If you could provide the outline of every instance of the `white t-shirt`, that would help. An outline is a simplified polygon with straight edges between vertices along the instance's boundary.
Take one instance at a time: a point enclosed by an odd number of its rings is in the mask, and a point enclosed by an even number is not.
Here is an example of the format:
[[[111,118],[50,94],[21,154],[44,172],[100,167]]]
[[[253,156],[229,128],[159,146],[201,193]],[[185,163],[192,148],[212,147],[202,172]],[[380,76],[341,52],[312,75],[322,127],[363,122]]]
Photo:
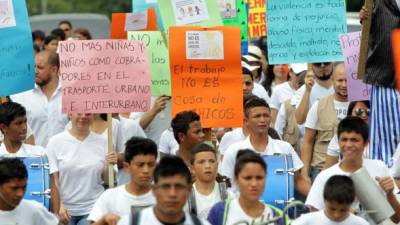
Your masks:
[[[252,89],[252,94],[258,97],[264,99],[269,105],[271,101],[270,97],[267,92],[263,86],[255,82],[253,82],[254,86],[253,91]]]
[[[219,146],[219,150],[220,154],[224,155],[226,151],[229,146],[235,143],[246,139],[246,137],[243,132],[242,128],[236,128],[231,131],[225,133],[221,139],[220,145]]]
[[[340,155],[340,149],[337,134],[335,134],[328,145],[327,151],[327,155],[337,157],[341,156]],[[369,154],[368,156],[369,150],[368,152],[369,145],[366,145],[364,149],[364,152],[363,157],[365,158],[369,158]]]
[[[222,200],[220,195],[219,186],[217,182],[215,182],[214,188],[212,192],[208,195],[204,195],[198,192],[197,188],[196,187],[194,183],[193,185],[193,189],[196,200],[196,204],[197,216],[202,219],[207,219],[210,211],[211,209],[214,205]],[[233,198],[232,194],[228,194],[230,192],[226,192],[228,196],[232,196]]]
[[[400,142],[399,144],[395,152],[395,153],[392,158],[393,159],[393,163],[390,169],[391,174],[392,176],[397,178],[400,177]]]
[[[307,116],[305,123],[305,127],[308,128],[316,130],[318,130],[317,123],[319,119],[318,116],[318,105],[319,101],[318,101],[313,104],[308,113]],[[341,120],[347,116],[347,111],[349,103],[350,102],[341,102],[334,100],[334,105],[336,112],[337,117],[339,121]]]
[[[1,225],[58,225],[58,219],[52,214],[41,204],[37,202],[29,200],[22,199],[18,206],[14,210],[10,211],[4,211],[0,210],[0,221]]]
[[[234,198],[230,203],[229,210],[227,216],[226,225],[248,224],[254,224],[264,222],[273,218],[274,216],[272,209],[265,205],[265,208],[263,213],[260,217],[256,218],[251,217],[246,214],[240,206],[238,198]],[[245,222],[238,223],[241,221],[247,221]]]
[[[221,164],[219,169],[221,174],[226,176],[233,180],[234,176],[234,168],[236,161],[236,157],[239,150],[246,149],[250,149],[256,151],[252,145],[248,136],[245,140],[236,143],[228,147],[227,151],[225,152],[224,157]],[[265,150],[259,154],[264,155],[284,154],[292,156],[293,164],[295,171],[300,170],[303,166],[303,164],[299,157],[290,144],[284,141],[272,139],[271,137],[268,137],[268,143]]]
[[[108,213],[112,213],[117,215],[121,217],[130,213],[131,213],[131,206],[146,207],[151,206],[155,204],[155,199],[151,190],[149,192],[140,196],[136,196],[126,191],[126,185],[122,185],[115,188],[109,189],[104,192],[98,199],[95,204],[88,218],[89,221],[95,222],[101,219],[104,215]]]
[[[323,195],[323,190],[326,183],[329,178],[335,175],[342,175],[349,176],[350,173],[344,171],[339,167],[340,163],[338,163],[327,169],[320,172],[317,176],[312,185],[306,200],[305,204],[313,207],[319,210],[324,209],[325,207]],[[364,159],[363,162],[363,166],[367,171],[372,178],[390,176],[389,170],[383,162],[378,160]],[[353,207],[358,210],[358,202],[354,202]],[[383,189],[381,193],[384,193]],[[398,191],[394,190],[394,193]],[[375,181],[377,185],[379,184]]]
[[[292,89],[289,84],[289,82],[285,82],[281,84],[275,86],[273,93],[271,97],[270,107],[275,109],[278,110],[280,109],[282,103],[289,99],[295,94],[296,90]]]
[[[167,128],[161,135],[161,136],[159,144],[159,152],[166,154],[176,155],[176,151],[179,149],[179,145],[174,136],[172,128]]]
[[[65,208],[69,210],[69,215],[77,216],[89,214],[93,206],[98,198],[104,190],[103,186],[102,173],[106,163],[106,140],[101,136],[92,132],[87,136],[85,140],[81,141],[72,136],[69,131],[65,131],[51,138],[47,147],[46,152],[48,157],[50,168],[50,175],[59,171],[59,188],[62,202]]]
[[[62,113],[62,92],[61,83],[60,81],[57,88],[49,100],[47,98],[40,88],[36,84],[34,89],[11,96],[12,101],[19,103],[24,106],[27,112],[27,116],[29,125],[32,128],[35,139],[35,144],[45,147],[51,137],[63,131],[65,127],[69,120],[67,114]]]
[[[144,130],[145,133],[147,137],[153,140],[158,145],[162,132],[170,127],[170,123],[172,119],[171,116],[171,102],[172,101],[168,100],[166,107],[162,112],[158,113],[150,124]],[[144,112],[134,112],[136,113],[131,113],[130,118],[139,121],[142,116],[143,116]],[[156,97],[151,97],[151,104],[153,105],[156,99]]]
[[[35,145],[37,146],[26,144],[22,144],[19,150],[15,153],[9,153],[6,149],[6,147],[4,143],[1,143],[0,146],[0,157],[4,156],[5,157],[20,157],[39,156],[44,156],[45,154],[45,150],[43,147],[39,146]]]
[[[329,95],[334,94],[334,90],[333,85],[329,88],[326,88],[318,84],[318,82],[315,82],[311,90],[310,97],[310,101],[309,107],[310,107],[318,100],[324,97]],[[296,108],[298,107],[301,102],[302,99],[306,89],[305,85],[304,85],[298,89],[293,96],[293,98],[291,100],[291,104],[296,106]]]
[[[369,224],[366,220],[351,213],[349,215],[344,221],[340,222],[335,222],[329,219],[325,214],[324,210],[322,210],[315,212],[311,212],[303,215],[294,221],[293,220],[292,225],[315,225],[317,220],[319,222],[316,224],[323,225],[369,225]]]
[[[162,225],[164,224],[160,222],[155,215],[154,211],[154,207],[149,207],[147,208],[140,211],[140,212],[138,225]],[[130,216],[125,216],[121,218],[122,219],[118,221],[118,225],[130,225],[131,216],[129,215]],[[190,213],[189,215],[186,211],[185,214],[185,221],[179,225],[195,225],[191,218]],[[201,219],[200,219],[202,225],[211,225],[207,220]]]

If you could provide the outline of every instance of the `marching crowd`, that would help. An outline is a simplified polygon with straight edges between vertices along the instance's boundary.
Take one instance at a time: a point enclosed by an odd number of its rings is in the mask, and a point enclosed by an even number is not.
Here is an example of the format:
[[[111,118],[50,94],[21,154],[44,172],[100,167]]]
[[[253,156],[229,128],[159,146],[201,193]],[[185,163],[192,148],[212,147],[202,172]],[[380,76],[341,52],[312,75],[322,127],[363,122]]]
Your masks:
[[[354,182],[349,176],[363,167],[375,181],[387,202],[395,210],[389,221],[395,224],[400,223],[400,94],[394,87],[394,69],[390,46],[390,31],[400,26],[400,2],[395,0],[375,0],[374,12],[368,12],[364,7],[359,14],[362,21],[372,15],[372,24],[365,81],[373,86],[370,100],[349,102],[345,67],[342,62],[323,62],[308,64],[268,65],[266,36],[252,42],[246,55],[242,55],[243,101],[244,118],[242,128],[203,128],[200,117],[195,111],[181,111],[171,119],[171,96],[152,97],[152,105],[149,111],[142,113],[119,113],[107,118],[107,114],[74,113],[66,114],[61,112],[62,90],[59,74],[60,60],[56,52],[58,41],[72,39],[87,40],[92,38],[89,31],[83,28],[74,29],[69,21],[63,21],[47,36],[41,31],[32,32],[35,52],[35,89],[10,96],[0,106],[0,225],[24,224],[113,225],[121,224],[206,225],[295,224],[352,225],[376,223],[358,200]],[[30,176],[30,167],[22,161],[27,157],[45,157],[48,161],[50,192],[50,204],[47,209],[42,203],[24,199],[27,186],[37,178]],[[286,187],[276,186],[274,190],[265,189],[267,184],[278,172],[270,169],[268,156],[284,156],[291,168],[287,172],[293,179],[293,184]],[[303,201],[307,207],[297,219],[290,212],[275,204],[264,202],[264,195],[274,195],[294,189],[293,199]],[[107,152],[108,119],[112,119],[112,153]],[[114,183],[109,183],[109,164],[117,177]]]

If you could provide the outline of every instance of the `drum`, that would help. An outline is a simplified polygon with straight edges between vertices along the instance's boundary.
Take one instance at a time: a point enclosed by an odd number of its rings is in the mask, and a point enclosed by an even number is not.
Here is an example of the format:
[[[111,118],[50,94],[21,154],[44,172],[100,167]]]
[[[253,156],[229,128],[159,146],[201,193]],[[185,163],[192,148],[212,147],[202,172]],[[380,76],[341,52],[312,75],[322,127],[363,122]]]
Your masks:
[[[28,173],[28,181],[27,188],[25,193],[24,198],[25,199],[33,200],[44,204],[47,209],[49,209],[50,203],[50,199],[49,176],[49,167],[47,157],[35,156],[37,157],[28,157],[20,158],[24,163],[27,169]]]
[[[267,165],[267,172],[265,190],[261,197],[261,200],[268,204],[269,204],[281,209],[284,209],[287,204],[294,200],[294,174],[292,157],[289,155],[264,155],[263,158]]]

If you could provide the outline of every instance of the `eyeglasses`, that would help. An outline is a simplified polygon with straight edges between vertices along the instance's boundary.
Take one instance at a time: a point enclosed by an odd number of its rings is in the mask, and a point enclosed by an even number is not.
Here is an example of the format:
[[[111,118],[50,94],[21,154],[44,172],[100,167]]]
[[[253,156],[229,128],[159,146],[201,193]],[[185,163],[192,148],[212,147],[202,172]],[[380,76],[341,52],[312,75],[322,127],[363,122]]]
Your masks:
[[[313,63],[314,66],[321,67],[323,65],[328,66],[332,64],[332,62],[322,62],[318,63]]]
[[[370,110],[368,109],[363,109],[359,108],[354,110],[354,115],[358,117],[361,117],[364,113],[364,116],[369,116],[369,114]]]

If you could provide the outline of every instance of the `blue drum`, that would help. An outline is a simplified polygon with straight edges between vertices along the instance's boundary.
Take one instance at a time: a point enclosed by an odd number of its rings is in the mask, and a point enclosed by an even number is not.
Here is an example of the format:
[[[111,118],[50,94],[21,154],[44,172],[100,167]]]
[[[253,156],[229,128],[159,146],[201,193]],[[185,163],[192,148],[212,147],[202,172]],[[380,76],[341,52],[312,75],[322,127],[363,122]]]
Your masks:
[[[50,199],[49,176],[49,166],[48,161],[46,157],[35,156],[37,157],[28,157],[20,158],[24,163],[27,169],[28,173],[28,180],[26,192],[24,196],[24,199],[34,200],[43,204],[48,210],[50,205]]]
[[[267,165],[267,170],[266,183],[265,190],[261,197],[261,200],[268,204],[272,205],[283,210],[287,204],[294,200],[294,174],[292,157],[289,155],[264,155],[263,158]]]

